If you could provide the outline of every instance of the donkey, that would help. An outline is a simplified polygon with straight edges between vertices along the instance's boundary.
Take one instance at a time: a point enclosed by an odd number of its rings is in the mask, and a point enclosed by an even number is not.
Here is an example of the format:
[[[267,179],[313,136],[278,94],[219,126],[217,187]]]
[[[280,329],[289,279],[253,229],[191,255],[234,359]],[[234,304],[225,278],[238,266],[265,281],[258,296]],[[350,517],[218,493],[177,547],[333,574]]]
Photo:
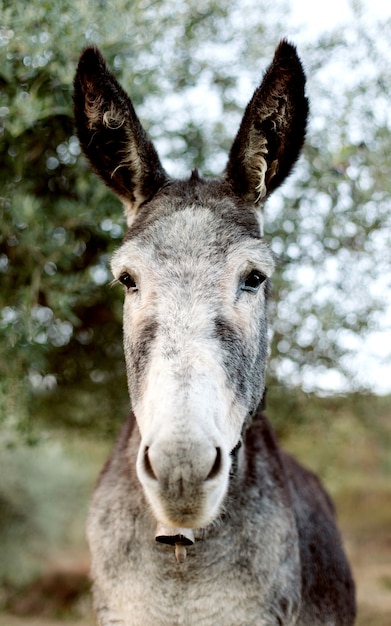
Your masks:
[[[112,258],[114,279],[124,286],[124,348],[133,414],[126,421],[94,490],[86,531],[92,556],[94,606],[100,626],[352,626],[355,614],[354,585],[335,522],[333,505],[317,478],[280,449],[272,430],[259,408],[264,393],[267,352],[267,298],[274,257],[263,235],[262,208],[267,196],[283,182],[297,159],[304,140],[308,110],[303,69],[294,46],[283,40],[248,106],[232,146],[224,174],[219,179],[203,180],[195,170],[187,181],[169,178],[134,109],[131,101],[108,68],[98,48],[89,47],[81,55],[74,83],[75,118],[80,143],[94,170],[124,203],[128,229],[123,242]]]

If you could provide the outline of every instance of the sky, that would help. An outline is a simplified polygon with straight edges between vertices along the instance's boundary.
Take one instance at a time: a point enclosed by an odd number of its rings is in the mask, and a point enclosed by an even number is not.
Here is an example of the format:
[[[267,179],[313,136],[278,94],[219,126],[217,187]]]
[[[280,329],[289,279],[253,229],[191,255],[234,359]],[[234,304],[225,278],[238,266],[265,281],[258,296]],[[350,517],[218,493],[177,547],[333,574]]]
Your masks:
[[[353,18],[350,0],[327,0],[327,2],[314,2],[314,0],[288,0],[291,11],[288,21],[287,26],[295,27],[295,42],[299,47],[301,43],[315,40],[323,33],[337,26],[349,25]],[[376,393],[391,393],[391,293],[390,295],[390,307],[383,317],[383,328],[377,332],[370,333],[362,342],[355,361],[354,370],[363,383],[368,382]],[[391,18],[391,2],[387,0],[368,0],[360,3],[368,12],[368,19],[372,17],[379,19]],[[329,380],[324,380],[325,388],[338,388],[338,381],[331,372]],[[313,381],[317,387],[318,381]],[[310,388],[312,381],[308,381]]]
[[[304,40],[313,39],[323,32],[329,30],[337,25],[348,24],[353,17],[351,6],[352,2],[355,4],[360,4],[364,7],[369,7],[369,12],[374,16],[381,18],[391,17],[391,2],[388,0],[365,0],[361,2],[356,0],[356,2],[347,0],[327,0],[327,2],[316,2],[313,0],[289,0],[288,3],[291,8],[291,15],[288,21],[293,25],[300,26],[299,40],[302,37]]]
[[[289,21],[295,25],[301,27],[302,36],[305,38],[311,38],[316,37],[321,33],[339,24],[347,21],[351,16],[351,12],[348,0],[329,0],[326,2],[315,2],[312,0],[290,0],[291,12],[291,17]]]

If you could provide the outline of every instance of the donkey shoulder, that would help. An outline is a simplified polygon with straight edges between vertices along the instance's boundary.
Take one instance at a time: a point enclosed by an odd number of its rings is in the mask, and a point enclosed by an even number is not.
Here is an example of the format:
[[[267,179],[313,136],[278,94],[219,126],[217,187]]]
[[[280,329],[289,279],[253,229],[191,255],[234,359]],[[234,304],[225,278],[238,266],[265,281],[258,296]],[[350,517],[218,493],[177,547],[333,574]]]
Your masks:
[[[335,623],[341,626],[353,624],[355,613],[355,586],[343,548],[342,539],[336,523],[335,509],[332,500],[316,475],[302,465],[292,456],[282,450],[281,457],[289,487],[298,531],[302,578],[302,625],[317,623],[319,616],[329,613],[330,623]]]
[[[266,471],[276,491],[282,492],[287,505],[292,509],[298,535],[301,570],[302,604],[298,625],[303,626],[313,626],[324,622],[324,617],[327,616],[327,623],[342,626],[350,626],[354,624],[355,610],[355,587],[347,560],[344,553],[342,541],[337,525],[333,502],[317,476],[281,448],[274,432],[264,415],[258,415],[247,432],[246,445],[250,452],[249,456],[263,457],[262,471]]]

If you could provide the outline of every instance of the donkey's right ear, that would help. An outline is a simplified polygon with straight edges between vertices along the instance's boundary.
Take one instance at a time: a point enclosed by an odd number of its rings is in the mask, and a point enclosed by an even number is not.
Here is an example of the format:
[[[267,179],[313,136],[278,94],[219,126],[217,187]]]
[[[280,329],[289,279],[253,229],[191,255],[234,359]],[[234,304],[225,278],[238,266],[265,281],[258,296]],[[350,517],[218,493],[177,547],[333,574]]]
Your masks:
[[[161,164],[155,148],[149,139],[136,114],[130,99],[109,70],[99,50],[95,47],[89,47],[81,54],[74,82],[74,108],[77,133],[83,151],[95,171],[103,180],[123,201],[128,224],[132,222],[139,206],[144,202],[152,198],[161,187],[168,181],[168,177]]]
[[[305,136],[308,111],[308,103],[305,93],[305,75],[295,47],[283,39],[276,50],[273,62],[267,71],[261,84],[254,94],[246,109],[238,133],[232,146],[226,170],[226,177],[237,195],[254,206],[261,205],[268,195],[281,184],[290,172],[301,151]]]

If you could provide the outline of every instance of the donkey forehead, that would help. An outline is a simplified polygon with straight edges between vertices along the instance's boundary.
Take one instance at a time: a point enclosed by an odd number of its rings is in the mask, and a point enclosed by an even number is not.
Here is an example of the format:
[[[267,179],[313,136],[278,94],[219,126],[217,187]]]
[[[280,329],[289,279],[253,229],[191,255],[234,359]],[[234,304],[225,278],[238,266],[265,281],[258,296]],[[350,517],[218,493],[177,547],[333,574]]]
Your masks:
[[[273,256],[267,243],[253,227],[247,229],[243,220],[238,222],[232,217],[208,207],[193,205],[189,205],[174,211],[161,215],[134,232],[130,231],[123,244],[112,257],[112,269],[115,276],[126,270],[141,271],[147,266],[149,270],[162,272],[166,269],[191,268],[195,271],[214,272],[232,267],[233,271],[243,269],[247,266],[256,268],[269,277],[274,269]]]

